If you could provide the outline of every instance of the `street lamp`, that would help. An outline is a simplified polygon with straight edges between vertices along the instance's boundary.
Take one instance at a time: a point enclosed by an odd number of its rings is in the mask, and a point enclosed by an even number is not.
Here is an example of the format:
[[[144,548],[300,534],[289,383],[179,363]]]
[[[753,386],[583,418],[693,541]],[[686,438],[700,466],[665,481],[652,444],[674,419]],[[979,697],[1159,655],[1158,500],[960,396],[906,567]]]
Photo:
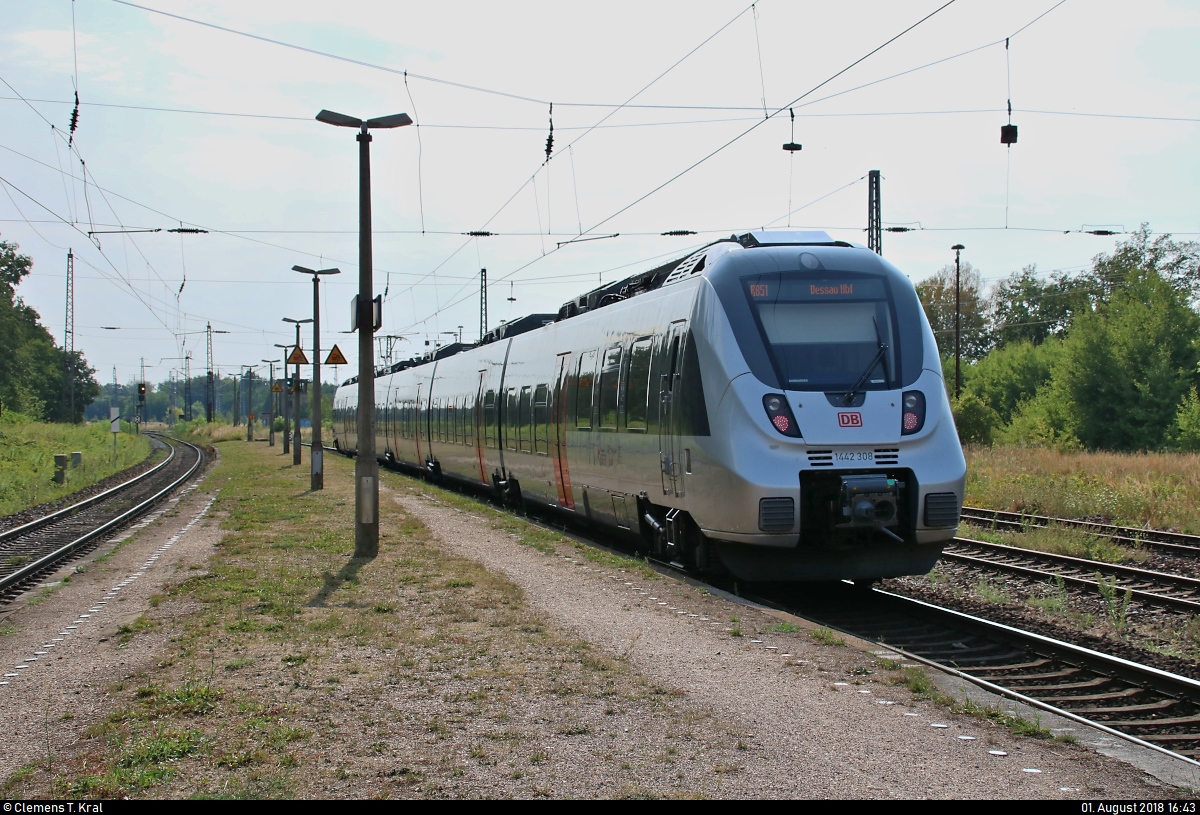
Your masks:
[[[359,270],[359,291],[357,304],[356,323],[359,331],[357,449],[355,469],[355,557],[375,557],[378,553],[378,463],[375,456],[374,341],[373,275],[371,229],[370,156],[371,128],[396,128],[412,124],[411,118],[405,113],[364,120],[323,109],[316,116],[317,120],[335,126],[358,128],[359,158],[360,255]]]
[[[313,371],[314,395],[311,402],[312,427],[311,470],[310,490],[315,491],[323,489],[323,452],[321,432],[322,414],[322,400],[320,368],[319,282],[320,275],[340,274],[340,270],[336,268],[313,270],[295,264],[293,271],[313,275]]]
[[[293,465],[299,465],[301,461],[300,410],[300,366],[298,360],[295,364],[293,384],[293,428],[294,428],[292,441]],[[296,319],[284,317],[283,321],[295,324],[296,330],[295,352],[299,353],[300,347],[300,325],[313,322],[312,318]]]
[[[269,391],[267,404],[271,408],[268,413],[267,422],[269,429],[269,446],[274,446],[275,442],[274,427],[274,395],[272,391]],[[270,386],[273,390],[275,384],[273,370],[273,364],[282,360],[273,360],[263,359],[260,361],[269,364],[269,378]]]
[[[280,400],[282,407],[281,413],[284,419],[283,448],[283,454],[286,455],[290,452],[289,433],[290,422],[287,393],[284,392],[280,394]],[[284,349],[283,372],[286,381],[286,369],[287,365],[286,360],[291,347],[283,344],[274,344],[274,347]]]
[[[960,345],[960,255],[965,246],[961,244],[956,244],[950,248],[956,252],[955,265],[956,285],[955,338],[955,399],[959,398],[961,390]]]

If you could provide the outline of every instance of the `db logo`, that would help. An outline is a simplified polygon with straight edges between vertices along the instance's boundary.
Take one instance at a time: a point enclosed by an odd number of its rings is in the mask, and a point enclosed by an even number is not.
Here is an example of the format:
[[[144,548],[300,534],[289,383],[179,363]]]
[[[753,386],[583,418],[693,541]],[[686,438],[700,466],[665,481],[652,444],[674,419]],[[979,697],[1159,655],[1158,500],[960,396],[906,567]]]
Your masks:
[[[862,417],[860,412],[838,412],[838,422],[840,427],[862,427]]]

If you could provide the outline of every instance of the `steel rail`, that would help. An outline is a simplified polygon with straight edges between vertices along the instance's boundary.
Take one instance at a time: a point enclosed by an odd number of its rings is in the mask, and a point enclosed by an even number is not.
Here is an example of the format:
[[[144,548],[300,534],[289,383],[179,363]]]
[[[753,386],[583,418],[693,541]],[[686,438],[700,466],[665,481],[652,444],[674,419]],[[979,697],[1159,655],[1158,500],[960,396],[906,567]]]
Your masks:
[[[1001,571],[1041,580],[1059,578],[1066,584],[1081,588],[1099,590],[1100,586],[1097,580],[1057,571],[1047,571],[1028,566],[943,550],[942,559],[960,562],[986,570]],[[1115,589],[1131,593],[1131,598],[1150,605],[1164,606],[1191,613],[1200,613],[1200,599],[1195,600],[1158,593],[1123,585],[1118,582]],[[1043,554],[1014,547],[1007,547],[968,539],[954,539],[976,547],[1009,550],[1029,559],[1036,560]],[[1063,556],[1051,556],[1087,565],[1092,572],[1101,572],[1111,568],[1129,569],[1129,567],[1112,567],[1108,564]],[[1139,572],[1142,576],[1151,575],[1170,581],[1188,581],[1199,586],[1200,582],[1193,579],[1142,570],[1129,570]]]
[[[153,495],[120,515],[89,531],[71,542],[6,576],[0,579],[0,595],[27,579],[71,554],[93,539],[137,516],[192,477],[202,464],[204,459],[202,451],[196,445],[171,437],[164,437],[192,448],[197,454],[196,462],[181,476]],[[121,486],[126,488],[137,481],[141,481],[140,477]],[[112,496],[113,489],[102,494]]]
[[[1200,682],[1089,649],[995,622],[878,589],[871,589],[874,593],[882,595],[893,601],[914,605],[926,611],[955,618],[971,626],[997,632],[1007,638],[1028,641],[1065,654],[1089,665],[1111,670],[1115,673],[1142,681],[1157,688],[1200,694]],[[1098,730],[1145,748],[1200,767],[1200,761],[1160,746],[1096,721],[963,671],[944,663],[928,659],[884,642],[871,641],[882,647],[913,660],[936,668],[991,692]],[[858,637],[862,635],[845,630],[841,632]]]
[[[1185,557],[1200,557],[1200,536],[1190,534],[1112,525],[1086,521],[963,506],[961,519],[971,524],[1013,531],[1023,531],[1032,526],[1042,528],[1054,525],[1077,529],[1086,533],[1109,538],[1134,547],[1142,546]]]
[[[117,493],[153,475],[170,463],[176,454],[176,448],[168,446],[169,454],[161,462],[145,472],[111,488],[60,510],[48,514],[19,526],[7,529],[0,533],[0,544],[29,533],[62,518],[72,515],[87,507],[112,497]]]

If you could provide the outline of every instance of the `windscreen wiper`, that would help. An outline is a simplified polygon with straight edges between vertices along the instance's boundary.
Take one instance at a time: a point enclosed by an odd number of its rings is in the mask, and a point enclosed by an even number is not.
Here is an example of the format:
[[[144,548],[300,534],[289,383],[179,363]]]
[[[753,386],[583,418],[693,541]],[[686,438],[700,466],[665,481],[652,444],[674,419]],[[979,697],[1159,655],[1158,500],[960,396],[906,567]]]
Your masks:
[[[873,369],[883,360],[884,364],[885,378],[888,374],[885,356],[889,346],[884,343],[880,334],[877,321],[873,318],[878,345],[878,350],[851,389],[846,392],[843,398],[843,405],[848,406],[853,402],[854,396],[865,382]]]

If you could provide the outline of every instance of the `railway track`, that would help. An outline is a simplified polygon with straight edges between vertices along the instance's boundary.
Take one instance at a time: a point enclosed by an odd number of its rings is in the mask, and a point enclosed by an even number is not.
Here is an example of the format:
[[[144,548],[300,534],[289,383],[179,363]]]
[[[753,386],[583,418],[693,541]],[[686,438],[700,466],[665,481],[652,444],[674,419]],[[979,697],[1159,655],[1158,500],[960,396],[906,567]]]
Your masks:
[[[767,602],[830,628],[872,642],[905,657],[936,666],[991,691],[1156,750],[1196,761],[1200,754],[1200,681],[1177,675],[1053,639],[883,591],[835,587],[828,592],[773,598]]]
[[[1066,586],[1100,592],[1101,587],[1098,577],[1103,577],[1110,588],[1123,597],[1128,591],[1132,600],[1145,604],[1196,614],[1200,613],[1200,579],[1184,576],[1025,549],[964,538],[956,537],[943,553],[942,560],[955,562],[990,571],[998,571],[1021,576],[1039,582],[1061,580]]]
[[[961,512],[961,520],[975,526],[1007,531],[1024,531],[1032,527],[1060,526],[1107,538],[1114,542],[1133,548],[1145,548],[1174,556],[1200,558],[1200,536],[1166,531],[1127,527],[1078,520],[977,508],[964,506]]]
[[[130,523],[196,474],[203,463],[203,452],[194,445],[171,438],[156,436],[158,443],[168,448],[169,454],[155,467],[119,485],[78,503],[0,533],[0,605],[6,603],[64,562],[91,549],[107,534]]]

